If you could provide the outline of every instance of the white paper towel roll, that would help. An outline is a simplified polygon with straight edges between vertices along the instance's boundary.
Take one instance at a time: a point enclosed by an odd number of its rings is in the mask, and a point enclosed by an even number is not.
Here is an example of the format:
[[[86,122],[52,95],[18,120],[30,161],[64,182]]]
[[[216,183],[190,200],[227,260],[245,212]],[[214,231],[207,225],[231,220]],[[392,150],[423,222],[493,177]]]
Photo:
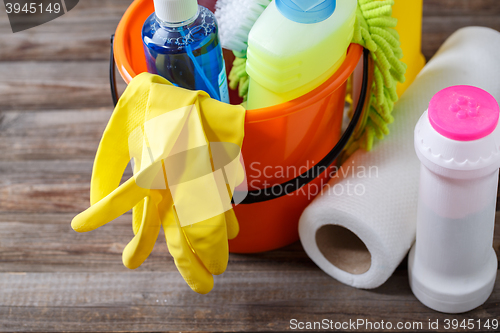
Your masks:
[[[443,88],[454,85],[474,85],[489,92],[500,101],[500,32],[486,28],[471,27],[458,30],[447,40],[394,107],[395,122],[391,127],[391,134],[383,141],[377,144],[371,153],[359,150],[347,160],[323,191],[304,212],[300,220],[299,231],[302,244],[309,257],[325,272],[341,282],[359,288],[375,288],[381,285],[388,279],[405,256],[415,239],[417,199],[420,163],[415,154],[413,139],[414,128],[421,114],[425,111],[432,96]]]

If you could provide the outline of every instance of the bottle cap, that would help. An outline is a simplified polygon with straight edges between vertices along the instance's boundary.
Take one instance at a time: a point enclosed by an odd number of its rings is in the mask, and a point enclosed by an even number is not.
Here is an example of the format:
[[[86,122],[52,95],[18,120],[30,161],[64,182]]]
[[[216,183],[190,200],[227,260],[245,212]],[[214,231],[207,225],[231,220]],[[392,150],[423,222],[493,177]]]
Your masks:
[[[470,141],[480,139],[492,133],[498,124],[499,116],[499,107],[494,97],[484,90],[471,86],[460,85],[449,87],[440,91],[431,99],[428,114],[430,122],[433,127],[437,132],[450,139],[461,141]]]
[[[500,108],[494,97],[487,92],[479,88],[470,86],[452,86],[439,91],[431,100],[428,110],[421,117],[415,129],[415,147],[420,160],[429,167],[432,165],[437,166],[442,170],[470,171],[474,170],[496,168],[500,167],[500,128],[499,124]]]
[[[172,23],[177,23],[181,22],[186,21],[195,16],[197,12],[198,8],[198,4],[197,0],[154,0],[154,4],[156,16],[161,20],[165,22]]]
[[[308,24],[317,23],[327,19],[334,13],[336,6],[336,0],[276,0],[276,5],[281,14],[291,20],[300,23]]]

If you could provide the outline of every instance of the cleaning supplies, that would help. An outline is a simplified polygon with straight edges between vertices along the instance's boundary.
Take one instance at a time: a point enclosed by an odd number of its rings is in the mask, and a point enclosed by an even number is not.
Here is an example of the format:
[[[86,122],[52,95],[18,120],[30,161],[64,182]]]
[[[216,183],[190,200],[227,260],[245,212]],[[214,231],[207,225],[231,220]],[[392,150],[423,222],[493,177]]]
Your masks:
[[[236,237],[239,227],[231,205],[231,197],[235,188],[245,178],[239,156],[243,138],[245,111],[241,106],[232,106],[209,98],[208,94],[175,87],[159,76],[143,73],[133,79],[121,97],[100,142],[93,168],[91,184],[91,207],[74,218],[72,222],[73,229],[79,232],[86,232],[102,226],[133,208],[133,229],[135,236],[125,248],[123,254],[123,263],[130,269],[138,268],[151,252],[162,225],[169,250],[179,271],[190,287],[198,293],[208,293],[213,287],[213,275],[224,273],[228,260],[228,239]],[[120,186],[121,175],[132,158],[134,162],[134,176]]]
[[[160,75],[178,86],[189,89],[206,91],[213,98],[229,104],[229,98],[225,65],[219,40],[217,22],[212,12],[206,8],[197,4],[197,0],[154,0],[155,12],[145,21],[142,31],[142,35],[147,64],[148,72]]]
[[[350,140],[341,159],[343,161],[359,148],[371,151],[375,138],[382,139],[389,133],[388,124],[393,122],[392,112],[398,97],[397,91],[398,83],[405,82],[406,65],[401,60],[403,53],[400,45],[398,32],[394,29],[397,25],[397,19],[391,17],[394,0],[359,0],[356,10],[356,21],[352,41],[369,49],[375,65],[373,85],[370,89],[371,93],[370,102],[356,131]],[[230,74],[230,87],[234,89],[239,86],[239,96],[245,96],[247,92],[247,86],[246,72],[252,73],[252,59],[237,58]],[[266,106],[272,102],[259,104],[269,98],[276,101],[276,94],[267,92],[266,88],[255,97],[249,99],[248,109]],[[307,77],[297,71],[300,66],[284,63],[283,67],[290,71],[290,80],[286,84],[293,82],[300,76],[302,81],[307,81]],[[258,61],[253,62],[262,67],[262,72],[274,75],[268,66],[269,62],[262,62],[263,57],[256,57]],[[298,97],[301,89],[307,91],[307,85],[288,93],[290,98]],[[257,76],[263,82],[269,85],[270,80],[259,72]],[[259,83],[251,84],[256,87],[253,92],[262,90]],[[295,49],[297,44],[294,39],[292,45],[287,46]],[[252,58],[252,48],[250,44],[248,57]],[[257,28],[257,24],[250,33],[250,37]],[[273,48],[270,42],[265,47]],[[257,23],[261,21],[265,16],[261,16]],[[315,64],[325,64],[317,60]],[[316,24],[309,24],[304,26],[313,26]],[[281,103],[289,98],[283,98]],[[310,57],[305,63],[314,58]],[[287,55],[291,52],[283,51]],[[295,79],[291,78],[296,74]]]
[[[392,111],[401,91],[407,87],[423,66],[425,62],[420,51],[422,6],[422,0],[398,0],[398,5],[393,13],[394,0],[359,0],[356,12],[356,21],[352,43],[359,44],[369,49],[373,60],[376,66],[375,74],[376,76],[371,88],[371,99],[365,111],[359,126],[348,144],[343,155],[340,160],[343,161],[359,148],[369,151],[373,148],[375,138],[382,139],[389,133],[388,124],[393,123]],[[230,88],[234,89],[238,88],[239,95],[246,99],[248,92],[249,83],[247,71],[247,60],[245,55],[236,58],[229,76]],[[404,39],[404,44],[406,57],[403,56],[398,30],[402,32]],[[407,67],[402,58],[410,64],[409,81],[405,79]]]
[[[491,29],[475,27],[458,30],[447,40],[394,107],[395,122],[391,127],[391,135],[374,147],[373,151],[369,153],[361,149],[355,152],[342,166],[320,194],[303,213],[299,225],[300,239],[307,254],[325,272],[345,284],[360,288],[376,288],[385,282],[404,258],[415,240],[420,162],[415,155],[413,131],[417,122],[432,96],[443,88],[458,84],[473,85],[489,91],[498,100],[500,96],[498,56],[500,49],[500,33]]]
[[[246,72],[246,62],[248,43],[248,36],[251,29],[256,21],[271,2],[271,0],[217,0],[215,15],[219,23],[221,42],[223,47],[233,51],[235,57],[229,77],[229,87],[233,90],[238,89],[238,95],[246,100],[249,83],[248,75]]]
[[[497,274],[498,260],[493,245],[495,218],[500,162],[500,129],[498,125],[500,110],[497,101],[487,92],[474,86],[451,86],[440,91],[431,99],[428,110],[421,117],[415,128],[415,150],[421,162],[416,241],[410,252],[408,268],[411,288],[416,297],[424,304],[435,310],[448,313],[459,313],[469,311],[483,304],[492,292]]]
[[[266,9],[255,23],[249,35],[248,44],[246,69],[250,78],[248,101],[248,109],[255,109],[279,104],[299,97],[319,86],[335,72],[343,62],[354,32],[356,0],[275,0]]]
[[[360,45],[350,45],[346,58],[339,69],[320,87],[294,101],[261,110],[247,110],[245,117],[245,143],[242,151],[245,161],[249,189],[253,190],[265,188],[272,184],[282,183],[313,167],[312,162],[319,162],[338,150],[346,140],[341,138],[343,113],[345,102],[346,81],[353,72],[361,57],[365,58],[365,53]],[[240,232],[237,238],[229,242],[230,252],[256,252],[272,250],[299,240],[297,226],[300,215],[328,178],[326,174],[322,174],[292,195],[256,204],[236,205],[235,210],[240,226]],[[152,0],[136,0],[129,8],[120,22],[115,37],[115,55],[118,71],[127,82],[128,74],[141,73],[142,67],[143,51],[132,46],[127,40],[136,40],[133,36],[140,32],[142,25],[134,24],[146,19],[154,9]],[[280,168],[291,170],[293,166],[297,172],[277,173]],[[315,171],[308,174],[318,175]],[[269,166],[275,171],[269,172]],[[340,142],[340,147],[333,148]]]

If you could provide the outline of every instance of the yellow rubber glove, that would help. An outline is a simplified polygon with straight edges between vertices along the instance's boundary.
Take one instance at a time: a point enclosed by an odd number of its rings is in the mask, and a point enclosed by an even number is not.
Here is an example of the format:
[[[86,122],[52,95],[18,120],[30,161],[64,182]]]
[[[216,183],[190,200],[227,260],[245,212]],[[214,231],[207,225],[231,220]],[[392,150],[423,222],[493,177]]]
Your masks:
[[[136,77],[127,88],[120,100],[109,122],[102,139],[95,160],[91,184],[91,207],[73,219],[72,226],[78,232],[93,230],[116,218],[133,207],[133,227],[135,236],[122,253],[124,265],[132,269],[141,265],[151,252],[162,224],[164,229],[168,247],[182,276],[193,290],[200,293],[208,293],[213,287],[213,274],[220,274],[225,271],[228,259],[228,249],[227,240],[236,237],[238,230],[237,221],[229,201],[235,186],[243,180],[243,171],[239,156],[242,143],[245,111],[242,107],[228,105],[210,99],[206,93],[190,91],[174,87],[161,77],[145,73]],[[132,157],[134,161],[134,177],[119,186],[123,172]]]

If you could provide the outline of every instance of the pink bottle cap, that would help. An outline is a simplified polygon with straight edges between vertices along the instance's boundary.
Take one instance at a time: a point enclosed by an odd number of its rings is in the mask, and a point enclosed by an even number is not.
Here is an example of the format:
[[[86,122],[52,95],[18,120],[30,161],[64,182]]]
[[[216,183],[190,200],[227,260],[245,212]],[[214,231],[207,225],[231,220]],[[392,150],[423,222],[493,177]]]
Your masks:
[[[429,121],[433,128],[442,135],[450,139],[460,141],[471,141],[480,139],[492,133],[498,124],[500,109],[498,103],[492,95],[482,89],[471,86],[461,85],[459,86],[451,86],[440,91],[431,99],[428,112]]]

